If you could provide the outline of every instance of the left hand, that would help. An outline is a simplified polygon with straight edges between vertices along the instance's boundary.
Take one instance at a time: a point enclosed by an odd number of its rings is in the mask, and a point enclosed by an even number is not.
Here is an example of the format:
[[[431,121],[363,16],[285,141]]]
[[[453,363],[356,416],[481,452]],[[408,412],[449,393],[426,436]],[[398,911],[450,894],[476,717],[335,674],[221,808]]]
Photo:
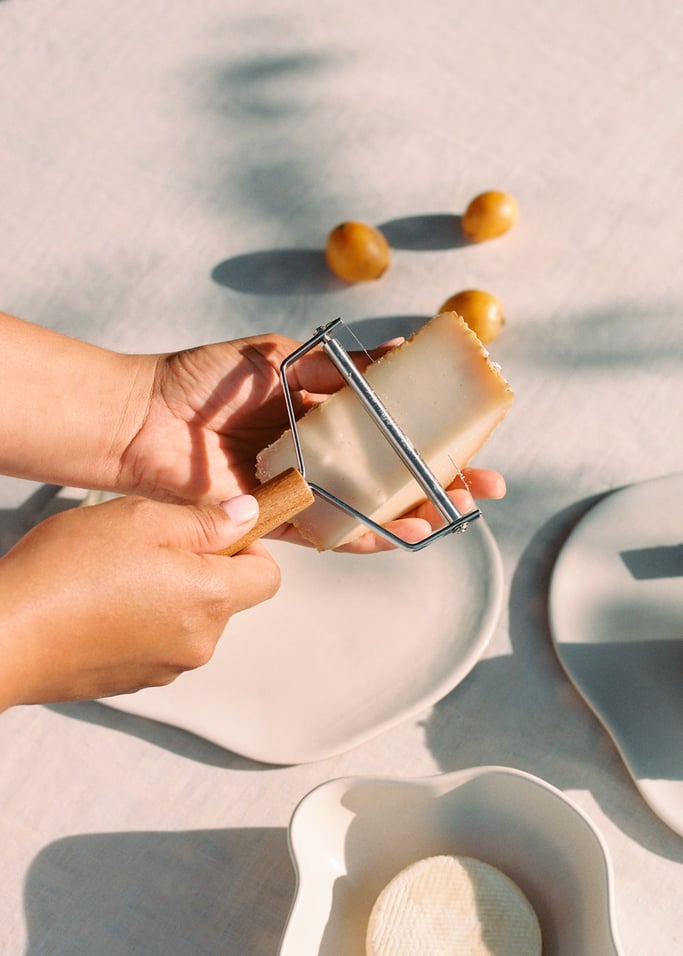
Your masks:
[[[254,467],[257,453],[276,439],[289,426],[279,374],[280,363],[301,343],[273,333],[200,347],[154,358],[156,366],[145,418],[121,456],[117,490],[167,501],[203,503],[219,502],[255,489]],[[341,387],[341,379],[319,348],[308,353],[290,367],[289,383],[297,417]],[[479,469],[463,470],[471,495],[480,498],[499,498],[505,494],[505,482],[498,472]],[[430,506],[423,506],[389,526],[403,537],[415,540],[422,538],[431,525],[441,523]],[[370,532],[343,550],[367,552],[390,548],[388,542]],[[460,510],[471,508],[471,498],[459,479],[451,490]],[[302,543],[293,526],[286,525],[270,535]],[[373,360],[396,343],[389,343],[371,353]],[[367,365],[370,359],[358,355],[359,366]]]

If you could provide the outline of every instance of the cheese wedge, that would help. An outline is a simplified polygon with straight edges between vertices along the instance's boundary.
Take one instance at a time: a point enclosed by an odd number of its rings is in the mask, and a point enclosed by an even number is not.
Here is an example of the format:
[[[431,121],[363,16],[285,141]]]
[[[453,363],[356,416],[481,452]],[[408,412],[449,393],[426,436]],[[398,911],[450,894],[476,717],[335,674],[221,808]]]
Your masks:
[[[400,872],[382,891],[372,909],[368,925],[366,944],[366,956],[540,956],[542,949],[541,933],[537,917],[527,898],[516,884],[496,867],[473,858],[461,856],[437,856],[420,860]]]
[[[365,377],[398,424],[445,487],[487,439],[508,410],[515,396],[477,337],[455,312],[438,314],[405,343],[368,366]],[[345,386],[296,422],[308,479],[383,525],[425,500],[425,494],[349,386]],[[322,551],[347,543],[367,530],[366,526],[320,498],[293,520],[302,535]],[[290,430],[257,456],[257,478],[262,482],[297,464]]]

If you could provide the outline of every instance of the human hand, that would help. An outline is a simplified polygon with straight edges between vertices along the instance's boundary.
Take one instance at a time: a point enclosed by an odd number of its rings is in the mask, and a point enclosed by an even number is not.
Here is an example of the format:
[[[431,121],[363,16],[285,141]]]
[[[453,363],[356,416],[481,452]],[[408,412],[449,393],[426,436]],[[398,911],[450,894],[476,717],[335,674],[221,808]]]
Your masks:
[[[159,357],[144,420],[120,458],[119,489],[165,500],[216,501],[253,489],[256,454],[273,441],[289,426],[279,372],[282,361],[301,343],[273,334],[210,345]],[[319,348],[304,355],[289,368],[288,381],[297,417],[341,387],[341,378]],[[472,508],[472,498],[497,498],[505,495],[505,482],[498,472],[479,469],[465,469],[449,490],[461,511]],[[406,540],[419,541],[442,521],[431,506],[423,506],[388,526]],[[370,532],[341,550],[360,552],[380,551],[392,546],[384,539]],[[269,536],[304,543],[292,525],[283,525]],[[369,356],[355,356],[361,367],[396,344],[390,341]]]
[[[185,506],[161,503],[127,496],[97,506],[74,509],[52,517],[32,529],[0,562],[0,607],[3,613],[3,628],[0,638],[0,708],[15,704],[99,698],[168,683],[183,671],[202,665],[209,659],[230,616],[273,596],[279,585],[279,569],[266,550],[258,543],[231,559],[214,553],[240,538],[253,525],[258,508],[250,497],[233,499],[220,506]]]
[[[216,502],[253,489],[257,483],[254,475],[256,454],[273,441],[289,426],[280,377],[280,363],[302,343],[279,335],[269,334],[204,346],[149,359],[157,361],[145,414],[132,439],[121,454],[117,489],[167,501]],[[319,349],[305,355],[289,369],[289,386],[297,415],[303,414],[341,386],[342,380]]]

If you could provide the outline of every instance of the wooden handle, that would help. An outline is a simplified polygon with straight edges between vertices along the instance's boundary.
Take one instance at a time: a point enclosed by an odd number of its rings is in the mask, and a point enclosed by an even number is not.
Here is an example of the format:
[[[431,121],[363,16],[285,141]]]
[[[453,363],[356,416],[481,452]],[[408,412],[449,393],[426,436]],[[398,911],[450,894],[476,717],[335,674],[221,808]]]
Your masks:
[[[251,543],[310,506],[314,500],[314,495],[305,480],[297,469],[290,468],[266,482],[252,492],[259,502],[259,517],[255,526],[242,538],[217,553],[221,555],[231,556],[243,550]]]

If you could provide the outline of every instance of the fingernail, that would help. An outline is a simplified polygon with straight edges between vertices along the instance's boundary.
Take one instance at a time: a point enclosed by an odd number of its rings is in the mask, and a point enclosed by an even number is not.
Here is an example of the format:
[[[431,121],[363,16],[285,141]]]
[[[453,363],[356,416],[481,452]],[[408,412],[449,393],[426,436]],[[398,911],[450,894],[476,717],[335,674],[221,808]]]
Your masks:
[[[501,498],[505,497],[507,489],[505,480],[502,475],[498,475],[492,495],[493,498]]]
[[[252,521],[258,516],[259,508],[257,499],[251,495],[241,495],[220,503],[220,506],[236,525],[240,525],[248,523]]]

